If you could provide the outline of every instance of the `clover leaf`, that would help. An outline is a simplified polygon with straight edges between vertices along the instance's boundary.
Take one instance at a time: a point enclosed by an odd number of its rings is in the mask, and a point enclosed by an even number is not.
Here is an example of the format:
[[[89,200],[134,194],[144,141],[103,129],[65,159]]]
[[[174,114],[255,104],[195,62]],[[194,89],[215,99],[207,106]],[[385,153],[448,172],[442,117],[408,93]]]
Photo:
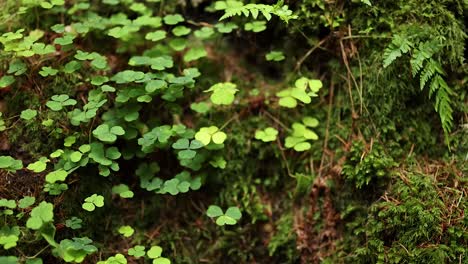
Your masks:
[[[62,169],[58,169],[60,170],[53,171],[47,174],[46,177],[46,181],[49,183],[54,183],[58,181],[64,181],[68,175],[68,172]]]
[[[147,256],[151,259],[153,259],[153,264],[169,264],[171,263],[169,259],[162,257],[161,257],[163,250],[161,247],[157,246],[152,246],[147,252]]]
[[[184,21],[184,18],[179,14],[171,14],[173,15],[168,15],[164,16],[163,20],[165,24],[170,25],[175,25],[179,23]]]
[[[187,40],[184,38],[174,38],[170,40],[169,45],[170,47],[176,51],[181,51],[185,49],[187,45]]]
[[[223,82],[225,83],[218,83],[212,86],[207,90],[204,91],[207,92],[212,92],[212,94],[210,98],[213,103],[217,105],[230,105],[234,101],[235,95],[235,94],[238,90],[236,85],[232,83],[228,82]]]
[[[114,194],[118,194],[120,197],[125,198],[132,198],[134,195],[134,193],[130,190],[128,186],[124,184],[118,184],[120,185],[113,186],[112,189],[112,193]]]
[[[38,173],[44,171],[46,168],[47,164],[50,160],[45,157],[41,157],[39,160],[33,163],[30,163],[27,167],[27,169],[31,170],[34,172]]]
[[[154,147],[154,145],[157,141],[161,143],[166,143],[168,140],[172,135],[172,131],[170,127],[170,126],[165,125],[163,126],[156,127],[149,131],[150,132],[144,134],[142,138],[138,139],[138,145],[142,146],[141,150],[147,153],[151,151]]]
[[[9,86],[15,82],[15,78],[13,76],[7,75],[5,75],[0,78],[0,88],[4,88]]]
[[[74,39],[75,39],[75,36],[70,34],[65,34],[64,36],[57,38],[54,40],[54,44],[57,44],[63,46],[67,45],[72,44]]]
[[[244,29],[247,31],[251,31],[257,33],[265,30],[266,28],[266,22],[264,21],[251,21],[253,22],[249,22],[244,25]]]
[[[196,37],[200,39],[207,39],[211,37],[215,32],[214,32],[213,28],[209,27],[203,27],[200,29],[195,31],[194,33],[195,37]]]
[[[36,199],[35,198],[35,197],[30,196],[26,196],[21,199],[20,199],[18,203],[18,207],[22,209],[27,208],[34,204]]]
[[[128,250],[128,255],[132,256],[138,259],[138,258],[142,257],[146,255],[145,248],[144,246],[138,245],[133,247],[129,249]]]
[[[13,74],[16,76],[18,76],[26,72],[27,68],[27,66],[23,61],[19,60],[14,60],[16,61],[11,62],[9,66],[9,68],[7,72],[9,74]]]
[[[43,66],[39,72],[40,75],[44,77],[51,76],[55,76],[58,72],[58,70],[51,67],[49,67]]]
[[[234,225],[238,222],[237,221],[241,219],[242,215],[238,207],[229,207],[225,213],[223,213],[223,210],[218,206],[214,205],[210,205],[207,211],[207,215],[212,218],[216,218],[216,224],[220,226],[229,225]]]
[[[205,145],[207,145],[211,142],[215,143],[216,144],[221,144],[226,140],[227,136],[224,132],[220,131],[218,127],[214,126],[209,126],[211,127],[202,127],[195,135],[195,139],[196,139]]]
[[[101,124],[92,131],[93,135],[101,141],[111,143],[115,142],[118,136],[124,135],[125,133],[124,129],[120,126],[112,126],[112,127],[107,124]]]
[[[198,149],[204,146],[201,142],[197,140],[192,140],[190,143],[189,139],[184,138],[176,141],[172,146],[172,148],[179,150],[178,157],[181,159],[191,159],[195,157],[196,153],[194,150]]]
[[[263,130],[257,130],[255,134],[255,138],[263,141],[264,142],[270,142],[276,140],[276,138],[278,134],[278,130],[274,129],[276,128],[269,127]]]
[[[9,172],[15,172],[15,171],[23,168],[23,164],[21,160],[17,160],[10,156],[0,156],[0,169],[3,169]]]
[[[96,207],[103,207],[104,205],[104,197],[100,195],[94,194],[86,198],[85,197],[85,201],[82,205],[82,208],[85,210],[90,211],[94,211]]]
[[[68,218],[65,222],[65,225],[69,228],[73,229],[74,230],[82,228],[82,219],[81,219],[77,217],[73,217],[69,219]]]
[[[309,129],[306,125],[297,122],[292,125],[293,132],[292,132],[291,136],[286,137],[285,142],[285,148],[294,148],[294,150],[300,152],[308,150],[311,148],[311,144],[306,140],[317,140],[318,136],[315,132]],[[318,120],[310,117],[305,117],[303,120],[304,123],[308,124],[308,126],[313,127],[318,125]]]
[[[174,28],[173,27],[172,32],[173,34],[178,37],[188,35],[191,31],[191,29],[187,27],[183,26],[178,26]]]
[[[80,263],[84,261],[85,257],[95,252],[97,252],[97,248],[91,244],[92,240],[87,237],[77,238],[75,237],[71,239],[65,239],[60,242],[57,247],[53,250],[54,254],[57,254],[67,262],[71,262]]]
[[[201,103],[192,103],[190,106],[191,109],[198,113],[199,113],[203,114],[208,112],[210,109],[211,108],[210,105],[204,102],[199,102]]]
[[[147,33],[145,37],[145,39],[150,40],[155,42],[163,39],[166,38],[166,31],[162,30],[158,30],[156,31]]]
[[[200,58],[208,56],[207,55],[207,53],[204,47],[202,46],[200,47],[196,47],[192,48],[184,55],[183,59],[185,62],[189,62],[200,59]]]
[[[76,105],[77,101],[73,99],[70,99],[68,95],[64,94],[60,94],[62,95],[53,95],[50,100],[46,103],[46,106],[50,108],[51,110],[56,111],[60,111],[63,107],[68,106]]]
[[[119,253],[114,256],[110,257],[106,260],[97,262],[97,264],[127,264],[127,260],[124,255],[123,255]]]
[[[34,230],[38,230],[46,223],[52,222],[54,214],[53,213],[53,204],[43,201],[36,207],[31,211],[30,217],[27,221],[26,223],[26,227]]]
[[[9,200],[2,198],[4,199],[0,199],[0,207],[4,207],[12,209],[16,208],[16,201],[14,200]]]
[[[269,61],[277,61],[275,62],[281,61],[285,59],[283,52],[279,51],[272,51],[265,55],[266,60]]]
[[[295,83],[295,87],[280,91],[276,95],[280,98],[279,105],[284,107],[293,108],[297,106],[297,101],[300,101],[308,105],[311,101],[311,97],[317,96],[316,92],[317,93],[322,86],[321,80],[313,80],[303,77],[298,79]]]
[[[219,23],[215,25],[216,29],[221,33],[231,33],[233,30],[238,28],[238,27],[235,23],[231,22],[227,22],[229,23]]]
[[[6,226],[3,226],[0,230],[0,245],[3,245],[4,250],[7,250],[16,246],[19,239],[20,231],[19,226],[10,227]]]
[[[118,232],[125,237],[129,237],[133,235],[134,231],[134,230],[131,226],[125,225],[127,226],[123,226],[119,227]]]

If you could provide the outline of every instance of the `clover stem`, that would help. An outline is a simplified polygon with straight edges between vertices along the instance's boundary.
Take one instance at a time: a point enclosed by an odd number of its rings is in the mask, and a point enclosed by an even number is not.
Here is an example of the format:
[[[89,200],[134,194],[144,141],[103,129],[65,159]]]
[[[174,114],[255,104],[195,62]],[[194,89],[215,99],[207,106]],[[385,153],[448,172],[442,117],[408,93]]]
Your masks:
[[[237,113],[234,115],[219,128],[220,132],[222,130],[231,122],[236,118],[238,117],[238,114]]]

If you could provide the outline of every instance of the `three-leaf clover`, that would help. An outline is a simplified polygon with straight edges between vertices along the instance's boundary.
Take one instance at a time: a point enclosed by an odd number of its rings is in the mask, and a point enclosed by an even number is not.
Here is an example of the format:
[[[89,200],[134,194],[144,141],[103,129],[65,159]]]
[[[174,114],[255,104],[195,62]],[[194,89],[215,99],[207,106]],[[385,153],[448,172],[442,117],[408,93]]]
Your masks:
[[[53,76],[57,74],[58,72],[58,70],[51,67],[43,66],[39,72],[40,75],[44,77],[51,76]]]
[[[74,230],[79,229],[82,227],[82,219],[81,219],[77,217],[73,217],[69,219],[68,219],[65,221],[65,225],[69,228],[70,228]]]
[[[221,144],[226,140],[227,136],[224,132],[220,131],[218,127],[214,126],[209,126],[211,127],[202,127],[195,135],[195,139],[199,141],[205,145],[207,145],[211,142],[215,143],[216,144]]]
[[[62,169],[58,169],[58,170],[53,171],[47,174],[46,177],[46,181],[49,183],[54,183],[58,181],[65,181],[66,177],[68,176],[68,172]]]
[[[201,58],[207,56],[207,53],[204,47],[203,46],[201,47],[196,47],[192,48],[185,54],[183,58],[185,62],[189,62],[200,59]]]
[[[265,55],[267,61],[281,61],[285,59],[283,52],[279,51],[271,51]]]
[[[133,247],[128,249],[128,255],[132,256],[136,258],[138,258],[142,257],[146,255],[145,248],[146,247],[139,245],[137,245]]]
[[[51,161],[46,157],[41,157],[39,160],[33,163],[31,163],[27,166],[27,170],[28,169],[34,172],[38,173],[43,171],[46,169],[47,163],[47,162]]]
[[[35,230],[39,230],[45,223],[52,222],[54,214],[53,213],[53,204],[43,201],[36,207],[31,211],[30,218],[27,220],[26,225],[29,228]]]
[[[264,21],[251,21],[253,22],[249,22],[244,25],[244,29],[247,31],[251,31],[257,33],[265,30],[266,28],[266,22]]]
[[[178,156],[181,159],[191,159],[195,157],[196,153],[194,150],[202,148],[204,144],[197,140],[195,140],[189,141],[189,139],[183,138],[178,140],[171,146],[175,149],[180,150],[182,151],[179,151]]]
[[[298,79],[295,83],[295,87],[280,91],[276,95],[280,98],[279,105],[284,107],[293,108],[297,106],[297,101],[300,101],[308,105],[311,101],[311,97],[315,97],[322,86],[321,80],[311,80],[304,77]]]
[[[208,112],[210,109],[211,108],[210,105],[204,102],[199,102],[201,103],[192,103],[190,106],[191,109],[198,113],[199,113],[203,114]]]
[[[37,116],[37,111],[35,110],[30,109],[26,109],[21,112],[20,117],[21,118],[25,120],[30,120]]]
[[[7,87],[15,82],[15,78],[13,76],[7,75],[5,75],[0,78],[0,88],[4,88]]]
[[[19,170],[23,168],[23,164],[21,160],[17,160],[10,156],[0,156],[0,169],[4,169],[10,172],[15,172],[13,171]]]
[[[134,231],[134,229],[130,226],[127,225],[119,227],[118,232],[125,237],[129,237],[133,235]]]
[[[86,198],[85,197],[85,201],[82,205],[82,208],[85,210],[90,211],[94,211],[96,207],[103,207],[104,205],[104,197],[100,195],[94,194]]]
[[[158,30],[156,31],[147,33],[145,37],[145,39],[150,40],[155,42],[163,39],[166,38],[166,31],[162,30]]]
[[[153,259],[153,264],[169,264],[171,263],[169,259],[162,257],[161,256],[163,249],[159,246],[152,246],[147,252],[147,256],[151,259]]]
[[[7,226],[3,226],[0,230],[0,245],[3,245],[3,249],[7,250],[11,248],[16,247],[17,243],[18,239],[19,241],[20,230],[18,226],[9,227]]]
[[[255,138],[264,142],[270,142],[276,140],[278,134],[278,130],[274,129],[276,128],[269,127],[263,130],[257,130],[255,134]]]
[[[318,136],[315,132],[307,127],[316,127],[318,124],[318,120],[314,118],[310,117],[306,117],[301,121],[304,123],[293,123],[292,127],[293,131],[292,134],[285,139],[285,148],[294,148],[295,151],[305,151],[311,148],[311,144],[306,140],[317,140]]]
[[[170,25],[175,25],[179,23],[184,21],[184,18],[179,14],[170,14],[172,15],[168,15],[164,16],[163,20],[165,24]]]
[[[113,142],[117,139],[117,136],[120,136],[125,134],[125,133],[124,129],[120,126],[112,126],[112,127],[107,124],[101,124],[92,131],[93,135],[100,140],[104,142],[112,143]]]
[[[46,106],[50,108],[51,110],[56,111],[60,111],[63,107],[67,106],[71,106],[76,104],[77,102],[76,100],[69,98],[69,96],[65,94],[60,94],[62,95],[53,95],[50,100],[46,103]]]
[[[210,98],[213,103],[217,105],[230,105],[234,101],[235,95],[235,94],[238,90],[236,85],[232,83],[228,82],[223,82],[225,83],[218,83],[212,86],[207,90],[204,92],[212,92],[212,94]]]
[[[35,198],[35,197],[30,196],[26,196],[21,199],[20,199],[18,203],[18,207],[23,209],[26,208],[27,208],[34,204],[36,199]]]
[[[212,218],[216,218],[216,224],[221,226],[228,225],[235,225],[237,222],[242,216],[242,214],[238,207],[229,207],[224,214],[223,211],[219,206],[214,205],[210,205],[207,211],[207,215]]]
[[[114,194],[118,194],[120,197],[125,198],[132,198],[134,195],[134,193],[130,190],[128,186],[124,184],[118,184],[120,185],[113,186],[112,189],[112,193]]]

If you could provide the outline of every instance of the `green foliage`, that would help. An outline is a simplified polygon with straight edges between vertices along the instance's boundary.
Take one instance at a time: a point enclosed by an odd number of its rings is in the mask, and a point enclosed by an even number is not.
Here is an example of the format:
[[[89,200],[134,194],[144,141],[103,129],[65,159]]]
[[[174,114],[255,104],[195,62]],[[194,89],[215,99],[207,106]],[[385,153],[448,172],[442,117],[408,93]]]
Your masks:
[[[266,20],[270,20],[273,15],[278,16],[282,20],[287,23],[291,20],[297,19],[297,16],[292,14],[287,5],[283,5],[283,1],[279,1],[276,5],[254,4],[248,4],[244,5],[240,2],[236,1],[236,5],[231,5],[227,3],[218,3],[216,9],[219,10],[224,10],[225,14],[219,19],[221,20],[235,16],[239,16],[243,15],[247,17],[250,15],[255,19],[257,19],[258,15],[261,14],[265,17]],[[222,0],[217,2],[223,2]]]
[[[216,224],[220,226],[229,225],[234,225],[238,222],[237,221],[241,219],[242,215],[242,214],[238,207],[229,207],[224,214],[223,211],[219,206],[214,205],[210,205],[206,212],[207,216],[211,217],[212,218],[216,218]]]
[[[34,230],[38,230],[46,224],[52,222],[54,218],[53,209],[53,204],[43,201],[31,211],[30,216],[26,223],[26,227],[27,227]]]
[[[92,254],[97,251],[97,248],[91,244],[93,241],[86,237],[81,238],[65,239],[61,241],[58,246],[54,249],[54,253],[58,255],[62,258],[67,262],[79,263],[83,262],[86,256]]]
[[[87,211],[94,211],[96,207],[103,207],[104,205],[104,197],[100,195],[94,194],[86,198],[85,197],[85,201],[82,205],[82,208]]]

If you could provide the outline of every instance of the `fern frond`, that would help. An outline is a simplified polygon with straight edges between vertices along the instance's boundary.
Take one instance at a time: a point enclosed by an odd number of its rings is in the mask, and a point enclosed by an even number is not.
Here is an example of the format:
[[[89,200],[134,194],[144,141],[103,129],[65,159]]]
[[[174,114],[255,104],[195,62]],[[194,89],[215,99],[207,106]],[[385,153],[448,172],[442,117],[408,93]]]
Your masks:
[[[428,42],[421,43],[417,49],[414,49],[414,52],[410,61],[410,62],[412,69],[413,76],[416,76],[421,70],[423,66],[425,60],[431,58],[436,51],[437,53],[438,47],[438,46],[437,42],[433,41],[426,41]]]
[[[425,66],[421,73],[420,78],[420,89],[423,90],[426,85],[431,78],[437,73],[440,75],[445,75],[445,73],[440,64],[440,63],[431,58],[425,65]],[[430,90],[430,96],[432,96],[432,90]]]
[[[454,93],[444,80],[440,74],[436,74],[431,83],[430,88],[430,93],[437,92],[435,98],[436,100],[435,105],[435,109],[439,114],[443,130],[447,134],[450,132],[453,125],[453,110],[451,104],[452,104],[451,97]]]
[[[385,49],[383,57],[384,57],[383,64],[384,68],[388,67],[391,64],[399,57],[400,57],[404,54],[409,52],[409,51],[413,45],[408,39],[404,37],[399,35],[395,35],[392,40],[392,41],[389,46]]]
[[[297,19],[297,16],[292,14],[287,5],[282,5],[282,0],[275,5],[257,4],[249,4],[241,6],[232,7],[228,7],[224,10],[225,14],[219,20],[223,20],[230,17],[239,16],[243,15],[247,17],[250,15],[256,20],[260,12],[265,18],[268,22],[272,17],[273,15],[277,16],[282,20],[287,23],[292,19]]]

